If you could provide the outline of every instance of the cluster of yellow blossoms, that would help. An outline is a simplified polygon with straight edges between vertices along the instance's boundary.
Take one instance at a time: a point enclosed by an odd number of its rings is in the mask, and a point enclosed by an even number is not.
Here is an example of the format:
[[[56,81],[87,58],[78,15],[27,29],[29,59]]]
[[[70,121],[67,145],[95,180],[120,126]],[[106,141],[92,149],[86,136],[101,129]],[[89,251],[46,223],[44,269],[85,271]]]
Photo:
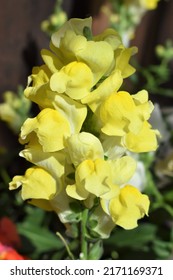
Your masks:
[[[63,25],[61,29],[52,35],[50,45],[50,50],[43,49],[41,53],[45,65],[34,67],[32,74],[29,78],[28,85],[24,92],[26,97],[39,105],[40,111],[36,117],[27,119],[21,128],[20,143],[25,144],[24,150],[19,154],[34,165],[22,176],[15,176],[10,184],[10,190],[15,189],[21,186],[21,197],[32,204],[47,210],[52,210],[56,212],[63,223],[73,222],[72,216],[73,210],[72,206],[77,200],[82,207],[91,210],[88,218],[96,221],[94,230],[99,233],[103,238],[108,236],[116,224],[126,229],[131,229],[137,226],[137,221],[149,212],[149,199],[136,188],[128,183],[135,173],[136,167],[136,162],[130,154],[157,150],[157,137],[158,131],[152,129],[148,121],[153,108],[152,104],[148,99],[148,93],[144,90],[132,95],[120,89],[125,78],[133,74],[135,70],[129,63],[130,57],[136,52],[136,48],[125,48],[118,33],[112,29],[105,30],[102,34],[92,37],[91,29],[92,21],[90,17],[86,19],[72,19]]]

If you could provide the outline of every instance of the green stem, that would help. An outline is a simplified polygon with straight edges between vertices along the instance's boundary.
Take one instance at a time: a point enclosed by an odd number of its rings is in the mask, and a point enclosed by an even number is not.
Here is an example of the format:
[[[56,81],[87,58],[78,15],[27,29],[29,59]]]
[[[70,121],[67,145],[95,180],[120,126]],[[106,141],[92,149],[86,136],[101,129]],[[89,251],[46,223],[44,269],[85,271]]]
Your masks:
[[[69,256],[73,261],[74,259],[74,257],[66,241],[62,235],[61,236],[60,232],[56,232],[56,234],[61,240],[65,246]]]
[[[84,211],[82,213],[81,228],[81,257],[79,257],[83,260],[87,260],[88,256],[88,244],[86,239],[87,233],[87,228],[86,228],[88,216],[88,209],[84,209]]]

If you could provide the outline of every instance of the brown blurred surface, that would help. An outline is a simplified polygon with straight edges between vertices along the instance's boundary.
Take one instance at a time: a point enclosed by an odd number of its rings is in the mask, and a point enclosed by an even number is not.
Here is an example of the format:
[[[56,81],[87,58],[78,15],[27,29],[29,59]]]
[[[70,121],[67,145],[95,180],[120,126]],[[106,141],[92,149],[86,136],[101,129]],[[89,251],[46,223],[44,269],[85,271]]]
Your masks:
[[[2,93],[7,90],[11,90],[16,91],[19,84],[26,87],[27,77],[31,72],[32,67],[41,63],[41,61],[39,53],[41,48],[48,47],[49,39],[40,29],[40,23],[49,16],[53,9],[55,0],[48,1],[36,0],[1,0],[0,5],[0,101],[2,101]],[[17,143],[16,138],[6,126],[4,123],[0,122],[0,145],[5,145],[8,150],[10,151],[17,148]]]
[[[41,21],[47,18],[52,11],[54,6],[54,0],[49,1],[35,0],[1,0],[0,6],[0,61],[1,65],[0,70],[0,91],[2,92],[9,89],[12,90],[16,90],[18,84],[26,85],[27,76],[31,70],[32,66],[39,63],[39,50],[44,47],[48,47],[48,39],[46,35],[41,31],[40,26]]]

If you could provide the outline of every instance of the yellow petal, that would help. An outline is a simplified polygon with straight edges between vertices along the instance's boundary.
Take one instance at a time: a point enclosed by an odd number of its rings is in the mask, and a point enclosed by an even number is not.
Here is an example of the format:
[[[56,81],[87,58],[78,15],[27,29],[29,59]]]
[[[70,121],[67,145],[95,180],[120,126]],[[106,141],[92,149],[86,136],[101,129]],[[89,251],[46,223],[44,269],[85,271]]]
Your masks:
[[[65,36],[66,31],[71,30],[73,30],[76,34],[81,35],[83,35],[83,30],[86,26],[90,28],[91,30],[92,19],[90,16],[89,18],[81,19],[75,18],[71,19],[64,24],[59,30],[52,35],[51,40],[54,46],[58,48],[60,45],[61,38]]]
[[[131,132],[127,133],[122,139],[122,145],[127,147],[128,149],[129,150],[136,153],[144,152],[155,151],[156,150],[158,146],[157,137],[157,131],[153,130],[148,122],[144,122],[141,131],[137,134],[135,134]]]
[[[128,185],[121,189],[120,195],[114,198],[110,201],[109,208],[110,214],[112,218],[115,223],[116,224],[126,229],[132,229],[136,227],[137,227],[137,220],[143,218],[145,214],[148,214],[149,204],[149,200],[147,196],[140,193],[139,190],[134,187]]]
[[[109,28],[105,30],[100,34],[95,36],[94,35],[94,40],[97,41],[104,41],[110,44],[113,50],[116,50],[117,48],[122,46],[122,42],[121,38],[119,34],[116,30]]]
[[[58,191],[55,179],[47,172],[44,169],[36,167],[32,167],[28,169],[27,169],[24,176],[15,176],[10,184],[10,188],[11,190],[17,188],[21,185],[22,185],[22,189],[21,194],[23,200],[32,199],[44,199],[49,200],[53,198],[54,196]]]
[[[111,175],[110,165],[105,161],[101,159],[97,159],[94,161],[90,160],[86,160],[81,163],[76,169],[75,178],[76,184],[67,186],[67,191],[68,195],[77,199],[86,199],[90,194],[95,196],[100,197],[111,191],[111,186],[109,186],[109,180],[106,179]]]
[[[29,200],[28,203],[32,205],[36,206],[46,211],[52,211],[54,210],[50,203],[50,201],[43,199],[31,199],[33,200]]]
[[[55,101],[53,103],[55,109],[66,118],[70,126],[71,132],[71,134],[75,133],[79,133],[83,124],[84,121],[87,115],[87,107],[84,105],[64,95],[59,94],[55,97]]]
[[[116,69],[121,71],[123,79],[124,78],[126,78],[130,76],[135,72],[135,68],[129,64],[129,59],[130,61],[131,56],[137,52],[137,48],[135,47],[130,47],[132,48],[122,49],[120,53],[116,59],[116,63],[115,67]]]
[[[83,133],[73,135],[67,139],[67,145],[69,153],[72,163],[76,166],[77,166],[83,161],[87,159],[95,160],[98,158],[104,158],[104,154],[103,149],[101,143],[98,138],[91,134],[92,133],[81,132]]]
[[[59,46],[56,52],[60,54],[63,59],[65,64],[70,62],[76,60],[80,62],[84,62],[91,70],[93,74],[94,80],[95,85],[105,73],[109,70],[112,65],[114,58],[114,53],[112,48],[110,44],[105,41],[100,41],[96,42],[92,41],[88,41],[83,35],[83,33],[79,35],[75,33],[75,31],[70,30],[66,30],[62,38],[58,37],[60,34],[56,33],[53,35],[52,40],[53,45]]]
[[[117,71],[112,72],[103,82],[98,85],[97,89],[96,89],[89,93],[89,95],[82,99],[82,103],[87,104],[88,104],[92,111],[95,112],[97,109],[102,103],[108,97],[114,92],[115,92],[119,89],[122,84],[123,81],[121,73],[118,69]]]
[[[110,161],[111,167],[112,169],[113,183],[119,185],[120,187],[123,183],[124,184],[129,181],[134,174],[137,166],[136,162],[132,157],[128,156],[124,156],[120,158],[112,161]]]
[[[41,51],[41,55],[45,63],[51,72],[54,73],[61,69],[64,66],[59,57],[54,54],[51,51],[44,49]]]
[[[56,179],[59,186],[61,186],[62,182],[61,181],[63,175],[64,175],[65,155],[64,151],[54,152],[49,153],[43,152],[42,146],[37,142],[33,144],[31,141],[30,143],[25,149],[21,151],[19,155],[22,157],[23,157],[30,162],[38,166],[43,168],[47,171]]]
[[[46,65],[44,65],[40,67],[34,67],[32,73],[32,75],[28,77],[28,84],[24,92],[25,97],[36,103],[41,107],[43,108],[48,107],[52,107],[52,102],[54,99],[55,93],[53,93],[50,89],[49,84],[49,80],[51,76],[51,72],[50,71]],[[32,86],[31,84],[32,82]]]
[[[64,148],[64,138],[70,135],[70,126],[68,122],[58,111],[52,109],[46,108],[48,109],[44,109],[34,118],[28,118],[23,125],[21,129],[21,139],[25,139],[27,136],[31,138],[32,138],[32,132],[36,133],[38,140],[42,147],[44,152],[52,152],[60,150]]]
[[[83,200],[87,199],[88,195],[89,197],[89,192],[87,191],[83,188],[81,188],[75,184],[71,185],[67,185],[66,191],[69,196],[75,199],[79,200]]]
[[[57,72],[51,77],[50,82],[50,86],[52,90],[57,92],[60,93],[65,93],[70,97],[73,99],[80,99],[88,95],[93,85],[93,76],[91,71],[89,67],[85,64],[81,62],[80,62],[75,61],[70,63],[66,66],[62,68],[59,72]]]

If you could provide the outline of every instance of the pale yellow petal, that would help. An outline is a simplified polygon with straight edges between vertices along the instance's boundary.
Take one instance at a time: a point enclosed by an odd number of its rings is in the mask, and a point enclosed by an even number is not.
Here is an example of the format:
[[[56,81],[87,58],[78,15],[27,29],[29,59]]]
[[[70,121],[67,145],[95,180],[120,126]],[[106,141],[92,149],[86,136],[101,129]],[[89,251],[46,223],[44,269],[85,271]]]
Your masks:
[[[66,142],[67,142],[68,151],[72,162],[75,166],[77,166],[83,161],[87,159],[95,160],[98,158],[104,158],[104,152],[101,143],[98,138],[93,135],[93,134],[85,132],[83,132],[79,134],[75,134],[68,138]]]
[[[150,123],[144,122],[141,131],[137,134],[135,134],[131,132],[127,133],[122,139],[122,145],[127,147],[127,149],[133,152],[137,153],[144,152],[154,151],[156,150],[158,146],[157,135],[157,131],[153,130],[149,124]]]
[[[47,172],[43,169],[38,167],[32,167],[28,169],[27,169],[24,176],[15,176],[10,184],[10,189],[14,189],[22,185],[21,195],[23,200],[34,199],[43,199],[50,200],[58,191],[55,179]]]
[[[115,223],[116,224],[126,229],[132,229],[138,226],[137,221],[142,218],[143,218],[145,214],[148,214],[149,204],[149,200],[147,196],[140,193],[139,190],[134,187],[128,185],[121,189],[120,195],[114,198],[110,201],[109,208],[110,214],[112,218]]]
[[[44,152],[52,152],[60,150],[64,148],[64,138],[70,135],[70,126],[67,120],[57,111],[52,109],[46,108],[41,111],[35,118],[28,118],[23,125],[21,129],[21,139],[25,139],[30,133],[35,132],[38,138],[38,140],[42,147]]]
[[[70,97],[77,100],[83,98],[87,95],[88,95],[93,85],[93,76],[92,72],[89,67],[85,64],[81,62],[74,61],[65,66],[58,72],[57,72],[51,77],[50,82],[50,86],[52,90],[57,92],[60,93],[65,93]]]

